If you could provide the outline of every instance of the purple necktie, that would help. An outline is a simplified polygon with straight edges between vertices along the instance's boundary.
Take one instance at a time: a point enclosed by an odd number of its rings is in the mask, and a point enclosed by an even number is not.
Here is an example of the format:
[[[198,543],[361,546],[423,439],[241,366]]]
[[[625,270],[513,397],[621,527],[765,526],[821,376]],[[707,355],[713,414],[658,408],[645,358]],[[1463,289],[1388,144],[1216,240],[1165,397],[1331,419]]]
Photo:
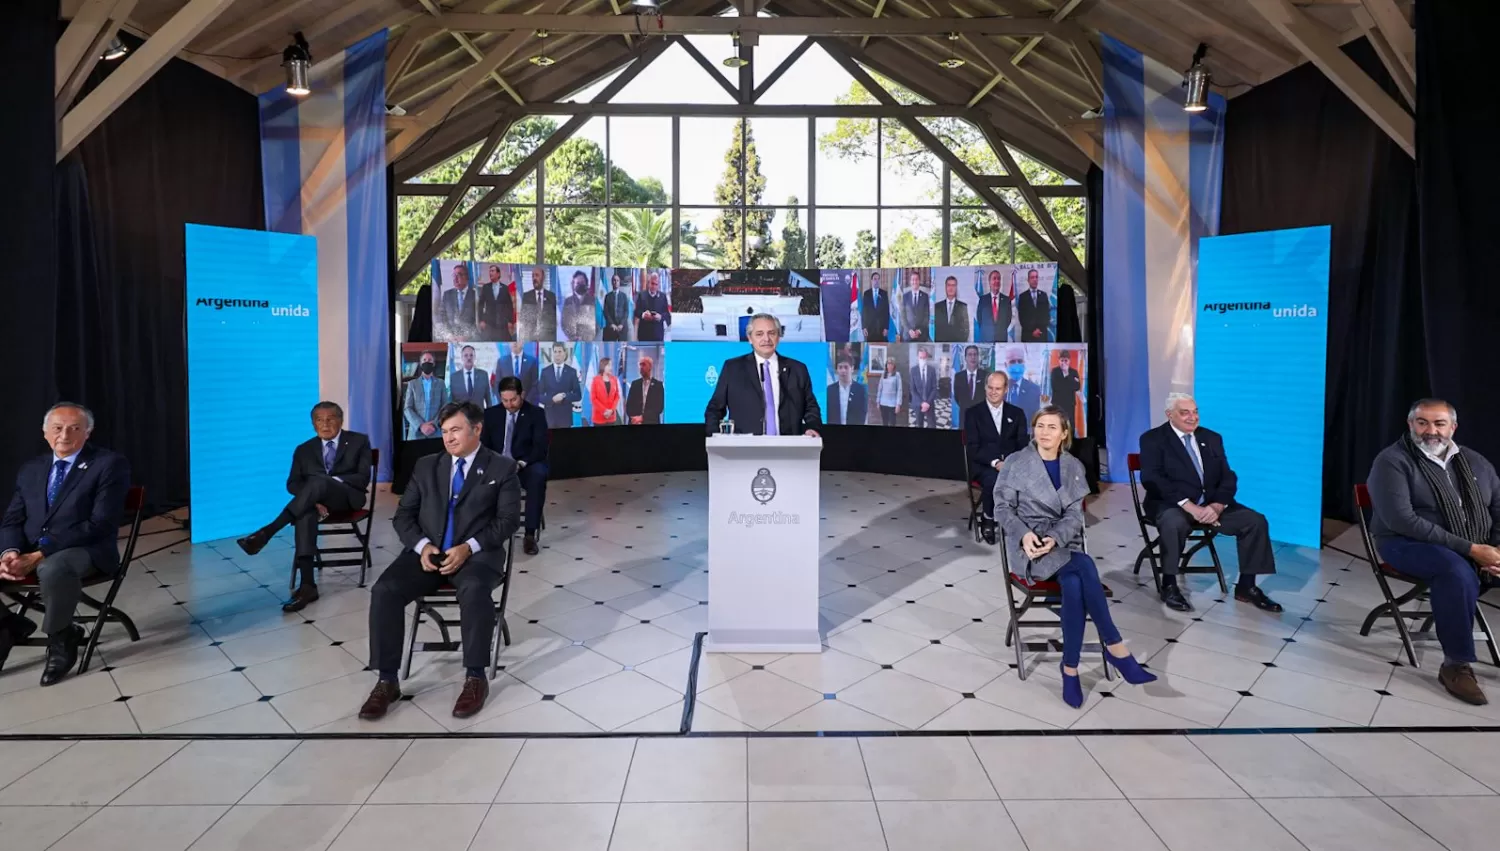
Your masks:
[[[761,367],[762,381],[765,400],[765,434],[769,436],[775,436],[779,434],[773,386],[767,362],[762,362]]]
[[[326,473],[330,473],[333,465],[336,452],[335,442],[331,440],[325,442],[325,446],[323,455],[323,459]]]

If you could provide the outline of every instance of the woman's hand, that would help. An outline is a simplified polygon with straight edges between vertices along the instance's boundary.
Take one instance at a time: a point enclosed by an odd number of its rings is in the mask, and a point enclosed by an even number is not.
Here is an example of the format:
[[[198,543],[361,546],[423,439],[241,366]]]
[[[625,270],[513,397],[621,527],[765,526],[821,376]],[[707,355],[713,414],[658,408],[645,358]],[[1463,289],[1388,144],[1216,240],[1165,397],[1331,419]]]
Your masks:
[[[1035,559],[1042,553],[1042,543],[1039,537],[1033,532],[1028,531],[1022,536],[1021,545],[1024,553],[1030,558]]]

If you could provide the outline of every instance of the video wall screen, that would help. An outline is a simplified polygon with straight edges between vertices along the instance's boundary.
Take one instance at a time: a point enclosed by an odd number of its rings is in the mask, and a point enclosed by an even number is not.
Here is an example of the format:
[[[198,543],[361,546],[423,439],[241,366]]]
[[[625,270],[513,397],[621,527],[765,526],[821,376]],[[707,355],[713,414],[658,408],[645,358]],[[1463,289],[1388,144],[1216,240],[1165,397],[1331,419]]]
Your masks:
[[[826,270],[725,270],[560,266],[439,260],[433,262],[434,343],[407,343],[401,352],[403,434],[409,441],[436,437],[435,412],[449,400],[470,400],[484,407],[498,404],[498,380],[520,376],[528,400],[542,406],[551,428],[700,423],[724,360],[748,353],[747,328],[753,314],[773,314],[782,326],[781,353],[806,363],[814,381],[826,385],[819,397],[826,423],[914,428],[959,429],[965,408],[985,402],[985,378],[998,369],[1009,376],[1008,400],[1030,416],[1043,404],[1056,404],[1072,415],[1078,436],[1086,436],[1087,348],[1081,343],[1056,343],[1057,264]]]

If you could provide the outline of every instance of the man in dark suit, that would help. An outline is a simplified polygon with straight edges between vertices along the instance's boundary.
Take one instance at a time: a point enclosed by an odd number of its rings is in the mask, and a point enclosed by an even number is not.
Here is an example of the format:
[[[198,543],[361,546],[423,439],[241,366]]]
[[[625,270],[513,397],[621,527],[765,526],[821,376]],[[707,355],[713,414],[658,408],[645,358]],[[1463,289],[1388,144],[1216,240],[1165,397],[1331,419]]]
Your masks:
[[[931,428],[936,426],[936,408],[938,381],[939,377],[936,369],[930,361],[930,352],[928,347],[919,347],[917,352],[918,362],[910,369],[910,410],[915,420],[914,426],[918,428]]]
[[[497,454],[515,460],[520,487],[525,491],[524,533],[523,548],[528,555],[538,554],[536,535],[542,514],[549,475],[548,455],[549,445],[545,415],[540,407],[525,400],[523,386],[518,378],[511,376],[500,380],[498,388],[500,405],[487,410],[484,415],[483,445]]]
[[[979,403],[985,396],[985,384],[989,371],[980,366],[980,352],[978,346],[970,345],[964,348],[964,362],[962,368],[953,376],[953,390],[955,418],[961,428],[964,413],[971,407]]]
[[[920,271],[914,269],[909,272],[909,287],[902,296],[901,309],[901,325],[902,341],[910,343],[929,342],[930,298],[921,288],[922,278]]]
[[[460,612],[461,644],[466,675],[451,714],[465,719],[481,711],[490,687],[486,673],[497,619],[492,592],[505,579],[506,549],[520,522],[520,487],[516,462],[481,445],[482,412],[470,403],[449,403],[439,416],[445,453],[419,458],[395,514],[394,527],[404,548],[372,588],[369,612],[370,668],[377,672],[378,681],[358,714],[363,720],[379,720],[401,696],[398,678],[404,647],[406,606],[419,597],[434,593],[446,583],[454,587]]]
[[[236,542],[248,556],[258,554],[274,535],[287,525],[295,525],[294,563],[300,575],[299,586],[282,606],[285,612],[297,612],[319,598],[315,577],[314,559],[317,548],[317,528],[319,521],[330,513],[355,510],[363,507],[370,481],[372,461],[370,442],[365,434],[343,430],[343,411],[335,402],[321,401],[313,408],[311,414],[316,437],[299,444],[294,451],[286,489],[294,497],[272,522]]]
[[[87,444],[95,422],[92,413],[80,405],[61,401],[44,415],[43,433],[52,453],[25,463],[18,472],[15,492],[0,523],[0,586],[35,575],[45,609],[42,626],[48,640],[41,685],[49,686],[65,678],[76,662],[85,631],[74,622],[74,612],[83,592],[82,582],[90,573],[115,574],[120,567],[116,541],[130,481],[129,464],[122,455]],[[0,667],[16,642],[25,639],[37,628],[33,622],[0,606]]]
[[[939,342],[964,342],[970,338],[970,325],[967,305],[958,300],[958,279],[950,275],[944,281],[945,299],[934,306],[935,316],[935,340]]]
[[[538,358],[524,352],[524,345],[519,342],[512,342],[508,352],[501,353],[497,360],[496,369],[497,379],[516,375],[521,381],[524,392],[529,393],[537,382],[539,374]]]
[[[473,339],[477,334],[478,299],[469,285],[468,267],[463,262],[454,267],[452,274],[453,287],[443,293],[442,301],[441,324],[446,328],[449,338],[457,340]]]
[[[1168,607],[1178,611],[1193,611],[1177,583],[1183,548],[1194,525],[1212,527],[1220,534],[1236,537],[1240,573],[1234,599],[1250,603],[1263,610],[1279,613],[1283,609],[1255,585],[1255,576],[1276,572],[1267,521],[1263,515],[1236,502],[1237,478],[1228,463],[1221,435],[1199,427],[1199,415],[1195,400],[1187,394],[1171,393],[1166,402],[1167,423],[1146,432],[1140,438],[1141,480],[1146,492],[1143,509],[1159,531],[1162,569],[1161,598]]]
[[[490,405],[490,379],[485,370],[474,367],[475,349],[470,345],[465,345],[460,349],[460,367],[450,374],[449,384],[451,401],[470,401],[484,409]]]
[[[1077,397],[1082,388],[1080,374],[1072,368],[1071,360],[1072,354],[1066,350],[1061,350],[1058,355],[1059,365],[1052,369],[1049,379],[1051,403],[1063,411],[1068,418],[1076,435],[1078,429],[1077,414]]]
[[[540,372],[536,388],[540,404],[546,414],[548,428],[571,428],[573,424],[573,405],[581,401],[582,393],[577,370],[566,363],[568,355],[567,346],[555,342],[551,348],[552,363]]]
[[[617,270],[611,277],[611,291],[604,296],[603,312],[604,318],[603,341],[623,341],[629,339],[627,329],[631,323],[629,294],[623,289],[621,275]]]
[[[987,275],[988,291],[980,299],[977,308],[978,324],[976,342],[1005,342],[1012,319],[1012,305],[1009,296],[1002,292],[1004,284],[1002,273],[997,269],[993,269]]]
[[[521,338],[529,342],[557,340],[558,304],[556,295],[546,287],[546,269],[541,266],[532,266],[531,271],[532,289],[522,294],[521,317],[524,329],[521,334]]]
[[[664,385],[662,381],[653,378],[654,361],[649,357],[643,355],[638,362],[640,377],[630,383],[626,400],[626,416],[629,424],[661,424],[664,410]]]
[[[667,296],[660,290],[660,277],[658,272],[653,271],[648,274],[646,292],[638,297],[634,312],[636,340],[643,342],[659,342],[664,340],[665,330],[671,323],[671,311]]]
[[[488,341],[509,341],[515,339],[515,317],[514,306],[509,286],[503,282],[501,268],[498,264],[488,264],[488,282],[479,290],[478,307],[479,340]]]
[[[1027,426],[1024,414],[1018,407],[1005,402],[1007,378],[1003,372],[988,373],[983,384],[984,404],[974,406],[962,421],[970,479],[980,483],[982,504],[981,533],[987,543],[994,544],[996,540],[996,525],[994,519],[994,489],[997,477],[1007,456],[1024,448],[1027,443]]]
[[[797,435],[818,436],[817,428],[821,425],[821,415],[806,366],[802,362],[777,354],[781,326],[778,319],[770,314],[755,314],[747,327],[753,352],[724,361],[705,413],[706,434],[716,435],[727,411],[733,421],[735,433],[765,435]]]
[[[890,321],[890,295],[882,289],[880,271],[872,270],[870,274],[870,285],[868,290],[864,292],[861,298],[861,322],[866,342],[888,342]]]
[[[1051,302],[1048,294],[1039,290],[1039,270],[1032,269],[1027,272],[1028,289],[1016,298],[1019,322],[1021,329],[1020,342],[1034,343],[1039,342],[1048,342],[1050,338],[1049,330],[1051,326]]]
[[[846,358],[839,358],[836,369],[838,380],[827,387],[826,394],[826,407],[828,411],[828,424],[861,425],[866,424],[867,406],[866,387],[853,381],[853,362]]]

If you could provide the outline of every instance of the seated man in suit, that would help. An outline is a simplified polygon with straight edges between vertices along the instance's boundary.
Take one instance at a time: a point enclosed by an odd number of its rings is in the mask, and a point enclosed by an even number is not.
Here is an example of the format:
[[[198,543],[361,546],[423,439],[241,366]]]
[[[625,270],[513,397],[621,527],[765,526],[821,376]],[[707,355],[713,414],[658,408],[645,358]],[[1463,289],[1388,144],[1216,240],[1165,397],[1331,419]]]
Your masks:
[[[989,371],[980,366],[980,352],[978,346],[970,345],[965,347],[963,368],[953,376],[953,392],[955,419],[962,428],[963,413],[984,399],[986,392],[985,387]]]
[[[829,412],[828,424],[861,425],[866,424],[867,406],[866,387],[853,381],[853,361],[842,357],[838,361],[836,369],[838,379],[835,383],[828,385],[826,392],[826,406]]]
[[[464,345],[460,351],[460,366],[450,374],[450,394],[452,401],[471,401],[482,409],[489,406],[490,381],[486,371],[475,367],[475,348],[471,345]]]
[[[1178,611],[1193,611],[1177,583],[1184,545],[1195,524],[1214,527],[1218,533],[1236,537],[1240,575],[1234,593],[1236,601],[1247,602],[1265,611],[1279,612],[1283,609],[1255,585],[1256,576],[1276,572],[1267,521],[1263,515],[1236,502],[1237,478],[1228,463],[1221,435],[1199,427],[1199,415],[1195,400],[1185,393],[1171,393],[1165,402],[1168,422],[1145,433],[1140,437],[1141,480],[1147,494],[1142,508],[1158,529],[1162,569],[1160,597],[1168,607]]]
[[[0,523],[0,584],[22,581],[35,574],[45,611],[42,626],[48,640],[41,685],[49,686],[63,679],[73,668],[85,633],[74,621],[74,612],[83,592],[83,580],[92,573],[114,574],[121,568],[116,542],[130,480],[129,464],[122,455],[86,443],[95,425],[92,413],[81,405],[62,401],[46,412],[42,431],[52,453],[25,463],[18,472],[15,492]],[[35,623],[0,606],[0,667],[16,641],[24,640],[37,628]]]
[[[748,326],[753,352],[724,361],[714,391],[705,411],[706,433],[716,435],[727,411],[737,433],[764,435],[795,435],[818,436],[817,428],[821,425],[821,415],[806,367],[802,362],[777,354],[781,325],[777,318],[769,314],[755,314]]]
[[[548,428],[571,428],[573,424],[573,405],[582,400],[582,390],[577,371],[573,366],[567,364],[568,350],[563,343],[554,343],[551,348],[552,363],[540,371],[536,389],[540,404],[546,414]]]
[[[1376,457],[1367,481],[1373,509],[1369,524],[1380,557],[1396,570],[1428,583],[1431,611],[1444,658],[1437,679],[1450,694],[1467,703],[1481,705],[1488,703],[1471,666],[1476,661],[1473,623],[1479,596],[1500,574],[1500,480],[1491,462],[1470,448],[1458,446],[1453,439],[1457,423],[1456,409],[1441,399],[1421,399],[1409,410],[1406,434]]]
[[[487,672],[497,617],[492,593],[504,578],[507,546],[520,521],[520,486],[514,462],[481,445],[482,412],[471,403],[449,403],[439,415],[445,452],[419,458],[396,512],[393,525],[404,548],[372,588],[369,615],[370,666],[379,679],[358,714],[362,720],[381,719],[402,695],[398,679],[404,648],[406,607],[419,597],[434,593],[448,582],[455,588],[460,615],[461,642],[466,676],[452,711],[454,717],[469,718],[481,710],[490,690]]]
[[[315,577],[318,522],[331,513],[363,508],[370,482],[372,459],[370,442],[365,434],[343,430],[343,410],[335,402],[321,401],[311,410],[312,422],[316,436],[298,445],[294,451],[286,489],[293,497],[273,521],[247,536],[238,539],[237,544],[249,556],[260,552],[273,536],[287,525],[295,525],[294,563],[300,575],[299,586],[283,605],[283,612],[297,612],[319,598]]]
[[[661,424],[664,410],[664,382],[653,378],[654,361],[649,357],[643,355],[638,362],[639,378],[631,382],[626,399],[626,416],[629,424]]]
[[[934,339],[938,342],[964,342],[970,338],[970,329],[968,307],[964,302],[958,300],[958,279],[950,274],[944,281],[945,299],[934,304],[935,324]]]
[[[984,540],[990,544],[996,543],[996,523],[994,519],[994,496],[995,482],[1007,456],[1027,446],[1027,429],[1024,414],[1019,408],[1005,401],[1008,380],[1004,373],[993,372],[986,375],[983,386],[985,404],[974,406],[963,419],[962,426],[967,454],[970,480],[981,484],[982,503],[981,532]]]
[[[545,501],[549,470],[547,461],[549,445],[545,415],[539,406],[525,401],[523,388],[518,378],[510,375],[499,382],[500,406],[487,410],[484,415],[484,428],[481,441],[488,449],[504,457],[513,459],[517,466],[520,486],[525,492],[524,534],[523,545],[525,554],[534,555],[538,552],[536,537]]]

